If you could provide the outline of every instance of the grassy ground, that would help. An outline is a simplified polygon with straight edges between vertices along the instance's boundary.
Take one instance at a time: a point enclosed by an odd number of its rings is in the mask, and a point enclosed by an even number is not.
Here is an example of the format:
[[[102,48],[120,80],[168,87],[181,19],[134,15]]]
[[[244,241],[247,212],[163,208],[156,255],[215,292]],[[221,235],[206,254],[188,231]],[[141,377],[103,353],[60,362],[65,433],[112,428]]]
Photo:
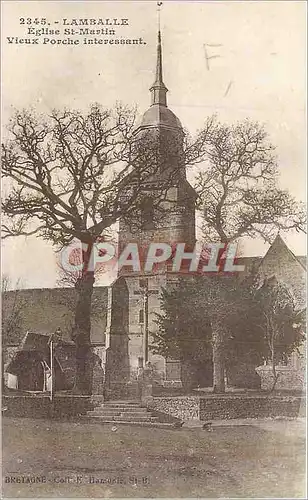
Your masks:
[[[176,430],[122,426],[118,426],[116,431],[112,431],[112,425],[87,424],[41,420],[3,418],[3,497],[25,497],[29,498],[44,497],[84,498],[97,497],[121,498],[126,497],[200,497],[215,498],[219,497],[262,498],[280,497],[285,498],[304,498],[305,448],[305,438],[302,429],[296,421],[283,422],[275,421],[263,425],[228,426],[216,427],[210,432],[197,428],[183,428]],[[20,481],[32,480],[43,477],[46,483],[6,483],[8,476]]]

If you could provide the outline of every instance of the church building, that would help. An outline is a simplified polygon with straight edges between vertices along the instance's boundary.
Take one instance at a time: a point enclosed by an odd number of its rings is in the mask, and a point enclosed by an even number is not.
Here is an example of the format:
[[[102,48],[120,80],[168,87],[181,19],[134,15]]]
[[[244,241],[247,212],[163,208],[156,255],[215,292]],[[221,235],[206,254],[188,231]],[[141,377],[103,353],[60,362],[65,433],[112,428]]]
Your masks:
[[[91,342],[94,352],[101,358],[107,385],[111,391],[132,384],[136,380],[138,369],[150,361],[153,367],[156,382],[162,386],[181,387],[181,363],[151,353],[151,335],[156,329],[155,316],[160,310],[160,297],[162,288],[166,288],[177,281],[177,275],[167,262],[158,272],[134,272],[130,267],[121,269],[115,282],[109,287],[95,287],[93,295]],[[172,144],[176,153],[163,161],[161,166],[151,175],[138,216],[139,226],[132,225],[124,218],[119,219],[119,236],[118,245],[119,255],[127,243],[135,242],[143,249],[151,242],[174,244],[185,243],[187,248],[193,248],[196,242],[195,225],[195,211],[196,193],[187,180],[183,156],[184,131],[181,122],[168,107],[167,98],[168,90],[163,80],[162,45],[160,30],[158,36],[155,81],[150,88],[151,102],[149,109],[145,112],[135,133],[136,138],[152,137],[163,152],[164,144]],[[3,299],[4,322],[16,302],[20,304],[20,321],[16,335],[6,340],[5,352],[14,353],[27,331],[48,335],[60,327],[65,339],[69,339],[74,313],[74,290],[70,288],[55,289],[10,291],[5,293]],[[294,255],[278,235],[265,257],[242,258],[247,269],[253,265],[265,277],[275,276],[286,284],[294,293],[298,301],[298,309],[303,308],[305,300],[305,265],[302,259]],[[156,194],[165,188],[168,175],[168,188],[163,202],[164,210],[157,215]]]
[[[184,132],[180,121],[168,107],[167,100],[167,94],[168,90],[163,80],[162,47],[160,30],[158,36],[156,69],[155,80],[150,89],[151,97],[151,104],[148,110],[144,113],[140,124],[135,133],[137,138],[141,138],[146,134],[152,136],[154,141],[157,141],[162,155],[164,155],[164,145],[168,144],[168,148],[176,152],[175,158],[166,161],[166,154],[160,169],[156,170],[151,180],[151,184],[145,196],[145,202],[140,211],[140,226],[136,228],[130,228],[126,221],[119,219],[119,254],[128,242],[137,242],[139,248],[144,248],[151,242],[174,244],[184,242],[189,247],[194,247],[196,239],[195,232],[195,207],[196,193],[187,180],[185,167],[183,163],[183,146]],[[155,366],[155,370],[163,379],[166,371],[165,360],[159,356],[152,355],[146,344],[151,343],[151,338],[147,339],[147,333],[155,331],[155,313],[159,311],[161,289],[177,277],[166,268],[159,272],[145,274],[133,273],[130,269],[120,271],[120,275],[125,278],[128,290],[129,303],[128,348],[131,374],[135,373],[139,365],[149,360]],[[168,177],[163,209],[152,204],[155,191],[161,194],[166,185],[166,175]]]

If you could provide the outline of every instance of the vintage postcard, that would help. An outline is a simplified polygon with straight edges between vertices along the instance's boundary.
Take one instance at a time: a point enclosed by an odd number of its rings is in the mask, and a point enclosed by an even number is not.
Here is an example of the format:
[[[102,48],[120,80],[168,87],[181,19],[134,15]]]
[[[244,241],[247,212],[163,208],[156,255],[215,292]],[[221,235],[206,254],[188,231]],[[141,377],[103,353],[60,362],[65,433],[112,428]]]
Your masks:
[[[2,122],[2,498],[306,498],[306,327],[306,82],[306,3],[302,1],[15,1],[3,0],[2,6]]]

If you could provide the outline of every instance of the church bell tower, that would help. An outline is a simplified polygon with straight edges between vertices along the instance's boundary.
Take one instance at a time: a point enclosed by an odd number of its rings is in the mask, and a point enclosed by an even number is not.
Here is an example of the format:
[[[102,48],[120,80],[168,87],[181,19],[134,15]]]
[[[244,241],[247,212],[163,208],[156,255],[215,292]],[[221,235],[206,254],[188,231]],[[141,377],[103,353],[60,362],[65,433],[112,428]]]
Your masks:
[[[135,217],[139,222],[138,226],[131,226],[123,217],[119,222],[119,254],[128,243],[137,243],[139,248],[145,248],[150,242],[169,243],[167,244],[185,243],[188,249],[195,245],[195,207],[196,193],[187,180],[183,150],[184,132],[180,121],[167,105],[167,88],[163,80],[162,39],[160,29],[158,35],[155,80],[150,88],[151,98],[151,104],[148,110],[144,113],[139,126],[135,131],[135,138],[142,140],[146,137],[150,137],[156,142],[160,152],[161,164],[160,168],[156,169],[150,180],[150,186],[144,193],[144,198]],[[177,278],[167,266],[166,268],[153,273],[135,273],[130,269],[122,268],[118,274],[125,279],[129,293],[129,327],[128,331],[129,341],[129,357],[131,376],[135,374],[139,366],[149,360],[152,364],[157,375],[162,381],[165,376],[165,360],[160,356],[152,355],[149,347],[151,343],[151,334],[156,330],[155,315],[160,309],[160,291]],[[160,196],[162,200],[163,210],[155,203]],[[169,151],[171,146],[172,154],[166,154],[166,146]],[[166,196],[162,193],[166,190]],[[166,189],[166,178],[168,185]]]

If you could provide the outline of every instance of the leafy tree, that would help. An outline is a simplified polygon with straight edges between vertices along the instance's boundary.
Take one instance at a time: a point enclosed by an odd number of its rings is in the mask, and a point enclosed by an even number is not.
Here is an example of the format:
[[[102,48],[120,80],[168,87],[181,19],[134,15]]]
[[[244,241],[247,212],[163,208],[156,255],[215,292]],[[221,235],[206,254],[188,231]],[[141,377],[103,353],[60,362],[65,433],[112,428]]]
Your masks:
[[[288,230],[305,231],[306,212],[302,204],[296,202],[288,192],[278,187],[278,166],[274,148],[263,126],[247,119],[234,125],[230,125],[219,122],[216,117],[210,117],[205,124],[204,128],[200,131],[192,149],[195,151],[198,144],[198,162],[204,162],[204,168],[198,173],[195,188],[199,195],[199,207],[202,213],[204,238],[208,241],[230,242],[236,241],[245,236],[254,237],[261,237],[270,243],[278,230]]]
[[[278,379],[276,365],[285,360],[302,345],[305,339],[305,311],[296,310],[292,295],[285,285],[272,278],[262,283],[256,274],[249,275],[243,280],[238,275],[215,274],[190,278],[181,278],[174,288],[163,293],[161,313],[157,315],[158,332],[153,336],[154,342],[153,351],[158,354],[179,359],[183,362],[200,363],[204,366],[213,359],[213,392],[225,392],[225,370],[234,368],[242,363],[255,367],[266,361],[270,362],[273,374],[273,391]]]
[[[162,355],[166,357],[181,360],[181,364],[189,370],[191,379],[197,378],[197,372],[193,373],[201,363],[203,367],[212,365],[211,330],[209,321],[204,312],[204,305],[202,301],[204,290],[202,280],[196,278],[192,280],[188,276],[186,279],[182,277],[176,287],[163,290],[161,301],[161,313],[156,315],[156,323],[158,326],[158,331],[153,334],[153,344],[151,348],[154,353]],[[187,380],[182,371],[183,380],[184,386]],[[202,304],[202,309],[200,311],[200,304]]]
[[[294,299],[288,288],[274,277],[264,281],[264,282],[257,292],[256,297],[259,302],[261,315],[260,314],[259,325],[263,333],[263,356],[264,360],[269,361],[272,368],[273,380],[272,392],[278,382],[279,374],[276,370],[277,364],[288,359],[291,353],[299,349],[305,339],[305,310],[296,310]]]
[[[2,176],[8,179],[6,187],[8,194],[3,198],[2,207],[5,218],[3,229],[4,237],[36,234],[51,242],[58,248],[69,244],[72,240],[77,239],[83,244],[82,261],[82,272],[75,284],[77,295],[74,327],[72,336],[76,344],[77,361],[76,392],[89,393],[91,376],[90,324],[91,303],[95,273],[89,268],[90,257],[98,239],[104,238],[109,227],[121,218],[138,225],[140,208],[146,193],[150,193],[154,207],[163,211],[164,200],[182,162],[175,161],[180,151],[183,139],[160,135],[151,130],[139,134],[135,133],[135,111],[119,106],[111,110],[94,104],[87,113],[76,111],[54,111],[47,117],[36,116],[32,111],[16,112],[8,126],[8,139],[2,147]],[[159,186],[153,183],[156,174],[163,172]]]
[[[213,392],[225,392],[225,367],[232,362],[228,348],[230,340],[243,320],[248,317],[251,309],[251,283],[249,279],[245,282],[239,280],[238,275],[217,273],[209,275],[199,276],[192,278],[181,278],[173,290],[165,292],[162,297],[162,313],[157,315],[158,332],[154,336],[154,352],[165,356],[202,363],[213,360]]]
[[[213,365],[213,388],[214,392],[221,393],[225,393],[225,376],[227,367],[234,364],[235,359],[230,357],[228,346],[230,340],[235,333],[240,329],[244,321],[249,318],[251,313],[254,309],[253,299],[252,301],[253,276],[248,276],[244,281],[239,274],[225,273],[222,272],[212,276],[206,276],[204,282],[206,302],[206,307],[211,321],[212,333]],[[254,330],[254,325],[249,322],[252,330]]]

